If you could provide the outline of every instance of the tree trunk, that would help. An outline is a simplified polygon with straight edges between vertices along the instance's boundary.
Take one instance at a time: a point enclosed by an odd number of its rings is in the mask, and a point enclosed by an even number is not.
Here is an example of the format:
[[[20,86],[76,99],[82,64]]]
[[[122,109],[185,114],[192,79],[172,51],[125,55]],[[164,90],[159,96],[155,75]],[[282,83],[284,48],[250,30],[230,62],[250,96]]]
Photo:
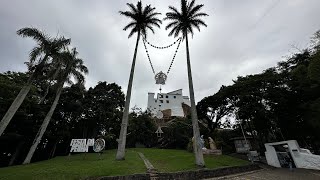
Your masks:
[[[18,94],[8,110],[2,119],[0,123],[0,136],[1,136],[9,123],[15,114],[19,107],[20,107],[26,96],[30,90],[31,86],[31,83],[27,82],[29,83],[23,87]]]
[[[2,119],[0,123],[0,136],[1,136],[9,123],[21,105],[29,91],[31,87],[32,81],[36,73],[42,69],[37,68],[40,67],[45,64],[46,61],[48,57],[48,55],[45,55],[43,59],[40,63],[39,65],[36,69],[30,76],[25,86],[21,89],[19,93]]]
[[[53,79],[54,81],[57,77],[59,73],[62,66],[60,65],[55,72],[52,78],[52,80],[49,80],[49,84],[46,88],[45,94],[43,96],[38,103],[38,104],[42,104],[44,101],[49,92],[50,86]]]
[[[204,159],[203,158],[203,154],[202,150],[200,146],[200,134],[198,120],[195,102],[193,85],[191,69],[190,59],[188,43],[188,38],[187,34],[185,34],[186,40],[186,47],[187,61],[188,79],[189,85],[189,89],[191,105],[191,116],[193,128],[194,142],[194,149],[196,164],[198,166],[204,167],[205,165]]]
[[[43,96],[38,103],[38,104],[42,104],[44,101],[49,92],[50,85],[49,84],[46,88],[45,94]]]
[[[53,158],[54,157],[57,145],[59,143],[59,139],[57,139],[54,144],[53,148],[50,154],[49,159]]]
[[[16,146],[16,150],[11,158],[9,163],[8,166],[12,166],[14,163],[16,159],[20,153],[20,151],[23,145],[24,145],[24,141],[20,141],[17,147]]]
[[[131,95],[132,85],[134,73],[135,66],[136,60],[137,52],[140,36],[140,32],[139,30],[137,37],[137,39],[134,54],[131,68],[128,86],[127,91],[125,105],[122,120],[121,128],[119,137],[118,142],[118,148],[116,156],[116,160],[124,160],[125,156],[126,135],[127,133],[128,119],[130,104]]]
[[[26,158],[23,163],[24,164],[29,164],[34,153],[38,145],[39,144],[42,137],[43,136],[50,121],[54,111],[58,103],[63,87],[63,84],[65,83],[61,83],[58,88],[56,94],[56,96],[52,105],[43,122],[37,134],[32,146],[31,147]]]

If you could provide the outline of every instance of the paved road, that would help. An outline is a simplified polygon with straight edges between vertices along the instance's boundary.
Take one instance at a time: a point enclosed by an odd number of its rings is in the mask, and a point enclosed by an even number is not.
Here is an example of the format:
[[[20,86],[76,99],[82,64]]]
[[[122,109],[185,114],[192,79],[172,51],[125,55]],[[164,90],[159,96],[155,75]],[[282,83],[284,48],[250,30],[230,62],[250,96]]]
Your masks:
[[[250,172],[237,175],[234,175],[226,177],[215,178],[207,179],[210,180],[219,180],[223,179],[232,180],[320,180],[320,171],[307,170],[303,169],[293,169],[295,170],[291,171],[288,169],[264,169],[253,172]]]

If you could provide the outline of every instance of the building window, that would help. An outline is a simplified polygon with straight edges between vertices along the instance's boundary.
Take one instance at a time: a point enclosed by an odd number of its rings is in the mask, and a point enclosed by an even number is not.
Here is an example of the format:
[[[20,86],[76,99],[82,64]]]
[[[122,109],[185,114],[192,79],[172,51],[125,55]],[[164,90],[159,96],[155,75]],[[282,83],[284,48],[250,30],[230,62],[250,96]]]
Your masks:
[[[169,100],[165,101],[168,103],[169,103]]]
[[[155,100],[155,103],[157,103],[157,100]]]
[[[160,100],[160,103],[163,103],[163,100]]]
[[[160,95],[160,98],[163,98],[163,95]]]
[[[161,107],[161,104],[159,104],[159,107]]]
[[[176,97],[177,96],[174,96],[174,100]]]
[[[167,98],[168,98],[167,94],[166,97]]]

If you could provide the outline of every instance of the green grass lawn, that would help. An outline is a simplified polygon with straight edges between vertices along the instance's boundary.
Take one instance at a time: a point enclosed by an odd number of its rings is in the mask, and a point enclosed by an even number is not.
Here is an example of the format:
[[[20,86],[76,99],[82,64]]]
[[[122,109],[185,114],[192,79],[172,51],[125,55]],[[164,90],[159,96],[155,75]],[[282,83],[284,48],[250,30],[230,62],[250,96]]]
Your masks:
[[[194,162],[194,156],[193,154],[183,150],[153,149],[135,148],[133,149],[127,149],[126,154],[126,161],[115,161],[115,156],[116,150],[108,150],[104,152],[100,161],[98,154],[91,153],[89,154],[80,154],[69,156],[57,157],[50,160],[33,163],[26,165],[22,165],[3,168],[0,168],[0,179],[25,179],[69,179],[83,179],[87,177],[102,176],[127,175],[137,173],[145,173],[146,169],[143,162],[138,155],[137,152],[142,152],[159,172],[170,172],[196,169]],[[223,155],[219,156],[205,156],[206,168],[213,168],[229,166],[236,166],[248,164],[248,162],[228,156]]]
[[[129,149],[126,153],[126,161],[116,161],[115,156],[116,150],[111,150],[105,151],[102,155],[102,160],[99,160],[98,154],[91,153],[87,154],[81,154],[73,155],[69,157],[67,156],[57,157],[50,160],[33,163],[26,165],[22,165],[4,168],[0,168],[0,179],[15,179],[20,180],[35,179],[54,179],[58,180],[65,179],[83,179],[87,177],[94,176],[103,176],[124,175],[138,173],[145,173],[146,169],[143,162],[140,158],[137,153]]]
[[[136,148],[135,151],[142,152],[158,171],[163,172],[170,172],[179,171],[192,170],[197,169],[195,163],[194,154],[187,151],[171,149],[154,149]],[[212,169],[215,168],[231,166],[239,166],[248,164],[250,162],[239,159],[224,155],[216,156],[208,155],[204,155],[206,168]]]

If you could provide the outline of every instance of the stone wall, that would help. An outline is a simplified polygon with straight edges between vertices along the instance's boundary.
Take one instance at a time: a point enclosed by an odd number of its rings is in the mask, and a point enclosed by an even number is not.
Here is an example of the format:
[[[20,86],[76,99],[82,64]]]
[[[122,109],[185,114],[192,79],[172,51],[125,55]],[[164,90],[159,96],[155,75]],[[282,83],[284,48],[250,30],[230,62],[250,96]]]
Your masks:
[[[170,173],[166,173],[144,174],[137,174],[125,176],[101,177],[99,178],[89,178],[87,179],[106,180],[148,180],[152,179],[163,180],[196,180],[205,178],[209,178],[223,176],[239,173],[256,170],[257,170],[261,168],[257,165],[248,165],[244,166],[241,166],[229,167],[214,169],[204,169],[192,171],[187,171]]]

